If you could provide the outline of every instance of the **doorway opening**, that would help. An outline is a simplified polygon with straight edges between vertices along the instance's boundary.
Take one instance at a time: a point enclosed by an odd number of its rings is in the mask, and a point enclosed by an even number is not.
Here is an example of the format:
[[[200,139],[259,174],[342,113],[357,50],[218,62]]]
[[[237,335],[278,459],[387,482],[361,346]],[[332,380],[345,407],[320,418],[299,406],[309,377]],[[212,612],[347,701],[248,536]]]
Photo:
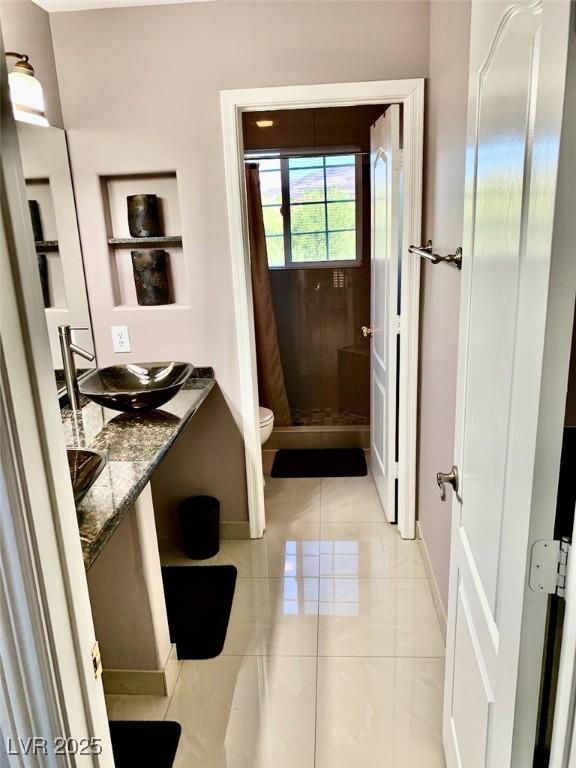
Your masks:
[[[420,240],[422,179],[424,81],[412,80],[285,87],[225,92],[221,93],[229,222],[242,399],[242,421],[246,460],[250,531],[252,539],[262,537],[265,523],[258,389],[258,360],[256,354],[247,193],[245,178],[246,153],[251,152],[262,173],[277,173],[276,184],[280,183],[280,202],[270,200],[269,225],[270,251],[279,264],[273,270],[271,283],[298,282],[293,273],[308,274],[322,269],[316,284],[309,276],[299,278],[312,292],[329,278],[334,295],[345,295],[348,269],[362,270],[356,263],[359,249],[352,246],[362,231],[355,217],[353,226],[349,211],[346,226],[332,228],[328,218],[329,203],[352,201],[329,199],[325,188],[324,198],[308,202],[324,207],[324,229],[296,231],[290,209],[284,218],[278,210],[287,199],[290,208],[290,171],[306,176],[305,162],[313,163],[318,176],[326,177],[334,157],[340,158],[341,176],[353,175],[341,168],[357,168],[359,161],[346,140],[338,149],[339,155],[328,152],[326,138],[313,140],[308,153],[296,152],[290,169],[290,154],[281,152],[279,159],[263,155],[270,147],[250,144],[249,129],[252,123],[261,136],[274,125],[275,118],[283,114],[285,125],[293,122],[298,112],[307,111],[308,117],[343,108],[369,108],[381,115],[389,105],[396,104],[401,112],[403,141],[402,162],[404,180],[399,201],[402,248]],[[396,482],[394,493],[399,531],[404,538],[413,538],[415,529],[416,408],[418,353],[419,265],[418,259],[404,259],[401,287],[402,315],[398,318],[395,301],[386,303],[387,317],[396,324],[403,354],[398,376],[397,441],[390,471]],[[319,407],[294,405],[296,425],[291,410],[286,430],[335,428],[337,432],[368,427],[358,421],[371,419],[352,390],[352,382],[363,378],[350,376],[346,381],[347,364],[342,362],[341,398],[352,408],[340,408],[337,394],[333,401],[336,406]],[[315,235],[317,260],[330,262],[330,233],[339,265],[293,266],[304,261],[302,246],[309,234]],[[353,335],[350,343],[337,346],[335,356],[354,356],[354,364],[367,363],[363,343]],[[284,134],[282,150],[302,149],[295,140]],[[347,418],[357,423],[326,425],[326,420]],[[385,286],[372,287],[373,295],[382,296]],[[338,394],[338,364],[332,383]],[[385,416],[379,411],[382,432],[386,429]],[[294,211],[297,222],[302,211]],[[265,172],[263,160],[270,161]],[[306,424],[307,420],[325,423]]]
[[[263,447],[264,472],[268,471],[277,448],[370,447],[370,338],[364,334],[370,325],[370,225],[370,126],[386,111],[386,105],[347,106],[243,113],[242,117],[251,244],[253,310],[256,328],[256,351],[261,413],[274,415],[274,431]]]

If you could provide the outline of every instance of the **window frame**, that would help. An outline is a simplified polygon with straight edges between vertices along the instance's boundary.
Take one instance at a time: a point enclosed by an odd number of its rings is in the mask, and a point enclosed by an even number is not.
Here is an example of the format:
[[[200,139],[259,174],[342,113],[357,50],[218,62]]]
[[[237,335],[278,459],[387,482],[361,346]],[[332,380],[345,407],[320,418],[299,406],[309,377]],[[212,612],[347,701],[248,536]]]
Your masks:
[[[269,269],[274,271],[289,269],[331,269],[355,267],[361,267],[363,262],[363,234],[362,230],[363,216],[363,177],[362,151],[348,149],[332,148],[328,151],[318,148],[316,149],[278,153],[274,159],[278,159],[280,163],[281,197],[280,211],[283,222],[283,234],[270,237],[283,238],[284,256],[284,265],[268,265]],[[304,205],[317,203],[290,203],[290,175],[289,160],[301,157],[327,157],[339,155],[354,155],[355,183],[355,214],[356,258],[352,260],[341,260],[293,261],[292,256],[291,205]],[[250,152],[250,159],[257,162],[264,159],[264,153],[259,157]],[[330,231],[326,221],[326,228],[318,234],[326,233],[327,238]],[[322,202],[326,206],[328,202],[326,196]],[[275,206],[265,206],[261,204],[262,209]],[[269,159],[269,151],[265,159]],[[324,174],[327,169],[324,165]]]

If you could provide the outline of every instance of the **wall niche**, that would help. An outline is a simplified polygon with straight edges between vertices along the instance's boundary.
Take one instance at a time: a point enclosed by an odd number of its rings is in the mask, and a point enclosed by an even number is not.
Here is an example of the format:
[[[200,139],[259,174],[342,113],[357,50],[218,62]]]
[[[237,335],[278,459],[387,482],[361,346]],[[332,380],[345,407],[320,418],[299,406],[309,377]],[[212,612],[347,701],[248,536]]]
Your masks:
[[[188,285],[181,233],[181,222],[177,178],[175,172],[161,172],[108,176],[101,179],[110,260],[113,300],[116,307],[155,311],[189,304]],[[159,235],[152,237],[135,237],[130,234],[127,198],[134,195],[156,195],[158,204]],[[155,252],[152,280],[156,282],[164,277],[156,271],[160,268],[165,269],[168,288],[156,304],[146,305],[141,283],[150,277],[150,272],[139,273],[140,291],[137,292],[132,252]],[[137,263],[142,270],[142,257]]]
[[[27,178],[25,181],[27,198],[31,207],[31,215],[35,232],[35,242],[36,250],[45,306],[47,310],[54,308],[63,308],[67,306],[62,266],[60,256],[54,204],[49,178]]]

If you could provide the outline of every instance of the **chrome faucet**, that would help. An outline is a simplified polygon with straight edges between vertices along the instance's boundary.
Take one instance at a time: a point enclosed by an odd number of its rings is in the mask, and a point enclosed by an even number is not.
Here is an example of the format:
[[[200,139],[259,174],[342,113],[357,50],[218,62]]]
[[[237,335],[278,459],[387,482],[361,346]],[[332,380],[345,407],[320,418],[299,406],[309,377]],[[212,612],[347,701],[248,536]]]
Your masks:
[[[88,330],[88,328],[73,328],[69,325],[59,325],[58,329],[60,345],[62,356],[64,375],[70,410],[75,411],[80,411],[79,392],[74,354],[78,354],[81,357],[89,361],[94,361],[95,358],[93,354],[76,345],[72,339],[72,331],[77,330]]]

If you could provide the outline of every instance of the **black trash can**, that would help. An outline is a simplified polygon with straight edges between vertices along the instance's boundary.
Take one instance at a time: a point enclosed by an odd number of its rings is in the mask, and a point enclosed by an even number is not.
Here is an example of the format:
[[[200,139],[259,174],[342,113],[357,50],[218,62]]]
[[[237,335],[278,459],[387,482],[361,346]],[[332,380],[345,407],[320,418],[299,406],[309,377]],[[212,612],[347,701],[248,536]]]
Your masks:
[[[200,560],[212,557],[218,553],[220,541],[220,503],[218,499],[208,496],[194,496],[180,503],[178,509],[184,553],[191,559]]]

